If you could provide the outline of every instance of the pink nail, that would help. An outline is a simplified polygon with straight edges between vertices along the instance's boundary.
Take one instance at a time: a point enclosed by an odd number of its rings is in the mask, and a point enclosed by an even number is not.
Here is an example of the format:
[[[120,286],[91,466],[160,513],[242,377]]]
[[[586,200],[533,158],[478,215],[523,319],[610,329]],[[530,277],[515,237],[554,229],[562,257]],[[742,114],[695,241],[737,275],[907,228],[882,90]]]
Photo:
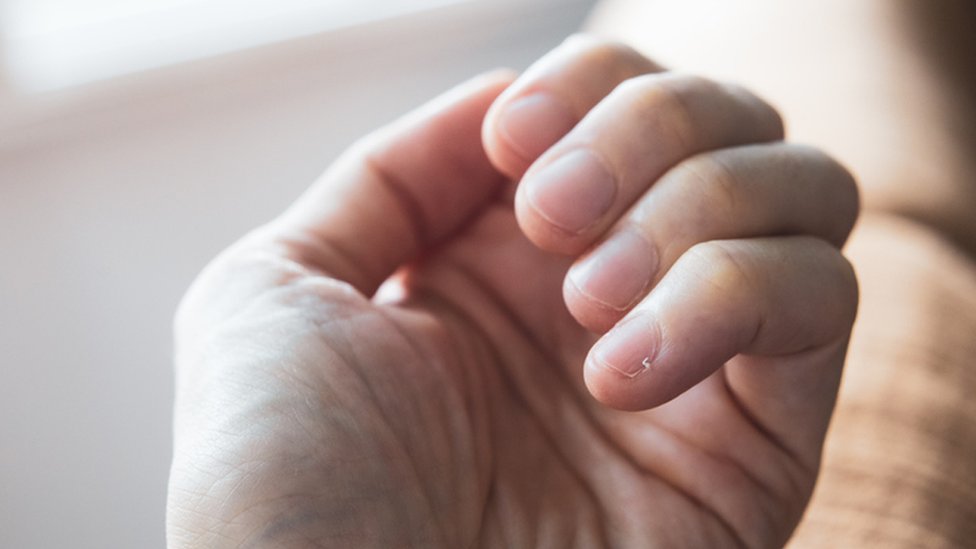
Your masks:
[[[578,233],[599,221],[612,205],[616,190],[615,179],[602,162],[588,149],[582,148],[566,153],[524,180],[528,201],[541,216],[554,225],[570,233]]]
[[[516,100],[509,104],[499,116],[498,127],[501,134],[511,147],[527,161],[533,161],[573,128],[578,120],[570,108],[551,94],[542,91]]]
[[[592,359],[599,365],[631,379],[635,378],[652,368],[660,345],[660,337],[656,324],[645,314],[626,320],[608,333],[596,344],[591,353]]]
[[[625,229],[618,232],[598,247],[569,271],[569,279],[583,295],[612,309],[623,311],[634,305],[651,281],[657,268],[657,256],[654,247],[635,231]]]

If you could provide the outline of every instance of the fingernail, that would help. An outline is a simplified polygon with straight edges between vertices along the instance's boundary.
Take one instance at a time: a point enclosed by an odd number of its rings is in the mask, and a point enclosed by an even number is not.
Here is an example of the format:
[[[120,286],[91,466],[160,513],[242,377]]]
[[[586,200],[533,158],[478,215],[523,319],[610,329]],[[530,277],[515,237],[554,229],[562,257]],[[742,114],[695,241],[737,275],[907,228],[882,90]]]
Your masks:
[[[573,285],[585,296],[610,308],[621,311],[631,307],[641,296],[653,277],[657,267],[657,257],[654,247],[641,236],[631,230],[621,230],[612,236],[571,269],[568,276]]]
[[[631,379],[635,378],[652,368],[660,342],[659,335],[655,324],[645,314],[625,321],[605,335],[594,347],[591,355],[596,364]]]
[[[501,134],[512,148],[527,161],[533,161],[576,125],[577,118],[567,105],[549,93],[540,92],[512,101],[500,115],[498,123]]]
[[[578,233],[595,223],[609,210],[615,196],[616,186],[614,178],[600,159],[587,149],[581,148],[565,154],[529,177],[525,182],[528,201],[539,214],[555,226],[572,233]]]

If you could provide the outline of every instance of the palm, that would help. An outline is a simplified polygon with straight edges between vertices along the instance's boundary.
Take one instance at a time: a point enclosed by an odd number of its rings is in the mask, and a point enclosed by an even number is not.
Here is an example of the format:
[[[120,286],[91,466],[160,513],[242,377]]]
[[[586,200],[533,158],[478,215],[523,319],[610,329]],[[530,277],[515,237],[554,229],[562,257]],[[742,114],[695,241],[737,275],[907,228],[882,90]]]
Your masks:
[[[244,500],[234,504],[252,512],[269,502],[291,501],[294,506],[275,520],[287,526],[270,529],[271,535],[360,543],[459,546],[594,546],[601,542],[619,546],[621,540],[657,540],[666,545],[735,545],[742,531],[762,532],[767,541],[781,538],[791,528],[813,478],[755,430],[737,409],[720,374],[665,407],[635,415],[603,409],[584,390],[579,367],[595,336],[585,333],[565,311],[559,290],[567,261],[536,251],[521,235],[508,206],[494,205],[462,235],[407,276],[407,293],[400,303],[378,306],[343,294],[337,299],[318,288],[315,280],[288,285],[311,289],[304,297],[284,292],[295,327],[283,343],[281,326],[274,330],[277,346],[292,349],[289,366],[254,359],[248,351],[262,336],[261,320],[230,336],[233,343],[247,342],[242,360],[231,366],[248,385],[228,389],[254,403],[229,421],[248,426],[244,436],[213,457],[215,463],[240,463],[260,454],[260,475],[237,466],[218,475]],[[337,479],[331,475],[336,463],[358,463]],[[359,437],[363,432],[384,434],[372,440]],[[794,493],[777,492],[785,480]],[[296,461],[305,474],[295,479]],[[347,493],[336,499],[337,485]],[[346,328],[337,333],[337,317]],[[308,299],[320,304],[309,310]]]
[[[815,477],[759,432],[738,406],[720,371],[705,383],[660,409],[636,414],[613,411],[595,402],[582,384],[581,363],[597,337],[583,329],[566,311],[560,289],[569,261],[537,251],[522,235],[507,204],[497,204],[410,279],[410,287],[422,295],[440,291],[431,308],[420,298],[406,300],[437,318],[438,324],[455,324],[447,330],[492,349],[488,360],[458,361],[450,366],[457,371],[478,368],[480,378],[465,397],[479,402],[486,415],[474,421],[488,431],[492,458],[491,469],[480,472],[488,490],[469,502],[477,515],[487,508],[495,520],[463,534],[466,541],[480,535],[498,541],[498,546],[570,546],[571,539],[587,548],[599,540],[618,545],[621,539],[658,540],[665,545],[717,546],[741,544],[740,531],[762,534],[766,541],[783,542],[803,505]],[[525,523],[503,524],[504,517],[537,517]],[[424,321],[406,330],[424,334]],[[441,379],[431,385],[437,399]],[[432,468],[432,463],[416,463],[417,468]]]
[[[549,532],[552,546],[568,546],[567,540],[670,540],[673,546],[716,546],[742,543],[741,532],[761,533],[764,540],[782,543],[802,508],[815,476],[755,426],[737,402],[722,371],[666,406],[636,414],[611,410],[594,401],[582,384],[581,363],[597,337],[583,329],[566,311],[560,289],[569,261],[537,251],[521,234],[509,207],[498,203],[440,256],[433,259],[415,284],[423,288],[425,277],[438,278],[438,270],[455,271],[460,277],[457,296],[445,295],[469,320],[471,337],[481,338],[494,349],[489,367],[490,391],[474,396],[496,404],[488,419],[496,436],[492,448],[496,462],[510,469],[492,471],[492,481],[522,496],[514,502],[523,516],[547,516],[546,525],[558,517],[562,526]],[[472,300],[471,286],[481,289],[482,296]],[[449,290],[455,286],[435,283],[429,287]],[[547,501],[539,501],[539,494],[551,494]]]

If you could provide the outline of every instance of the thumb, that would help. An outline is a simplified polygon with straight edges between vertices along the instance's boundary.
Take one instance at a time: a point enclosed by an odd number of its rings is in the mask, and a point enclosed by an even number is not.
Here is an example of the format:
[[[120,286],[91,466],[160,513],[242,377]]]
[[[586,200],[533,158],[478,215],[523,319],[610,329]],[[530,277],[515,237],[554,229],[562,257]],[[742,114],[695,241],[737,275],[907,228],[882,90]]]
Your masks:
[[[505,178],[492,167],[482,147],[481,125],[489,106],[514,77],[509,71],[496,71],[475,78],[453,89],[387,127],[366,137],[352,147],[290,208],[269,227],[277,242],[285,244],[286,253],[301,264],[350,283],[366,295],[370,295],[396,268],[454,232],[487,203],[502,187]]]

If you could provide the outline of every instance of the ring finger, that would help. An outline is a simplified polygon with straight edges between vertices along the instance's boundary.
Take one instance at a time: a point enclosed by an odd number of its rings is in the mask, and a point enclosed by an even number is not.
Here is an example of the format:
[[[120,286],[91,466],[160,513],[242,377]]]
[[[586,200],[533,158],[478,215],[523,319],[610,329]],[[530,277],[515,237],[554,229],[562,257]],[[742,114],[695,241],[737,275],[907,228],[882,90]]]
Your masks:
[[[791,234],[803,234],[818,237],[840,247],[844,243],[857,215],[858,201],[855,183],[846,170],[825,154],[813,148],[777,142],[770,144],[745,146],[702,154],[681,163],[658,180],[596,245],[570,269],[564,285],[564,295],[570,311],[585,326],[600,333],[609,329],[660,280],[683,254],[697,244],[708,241]]]

